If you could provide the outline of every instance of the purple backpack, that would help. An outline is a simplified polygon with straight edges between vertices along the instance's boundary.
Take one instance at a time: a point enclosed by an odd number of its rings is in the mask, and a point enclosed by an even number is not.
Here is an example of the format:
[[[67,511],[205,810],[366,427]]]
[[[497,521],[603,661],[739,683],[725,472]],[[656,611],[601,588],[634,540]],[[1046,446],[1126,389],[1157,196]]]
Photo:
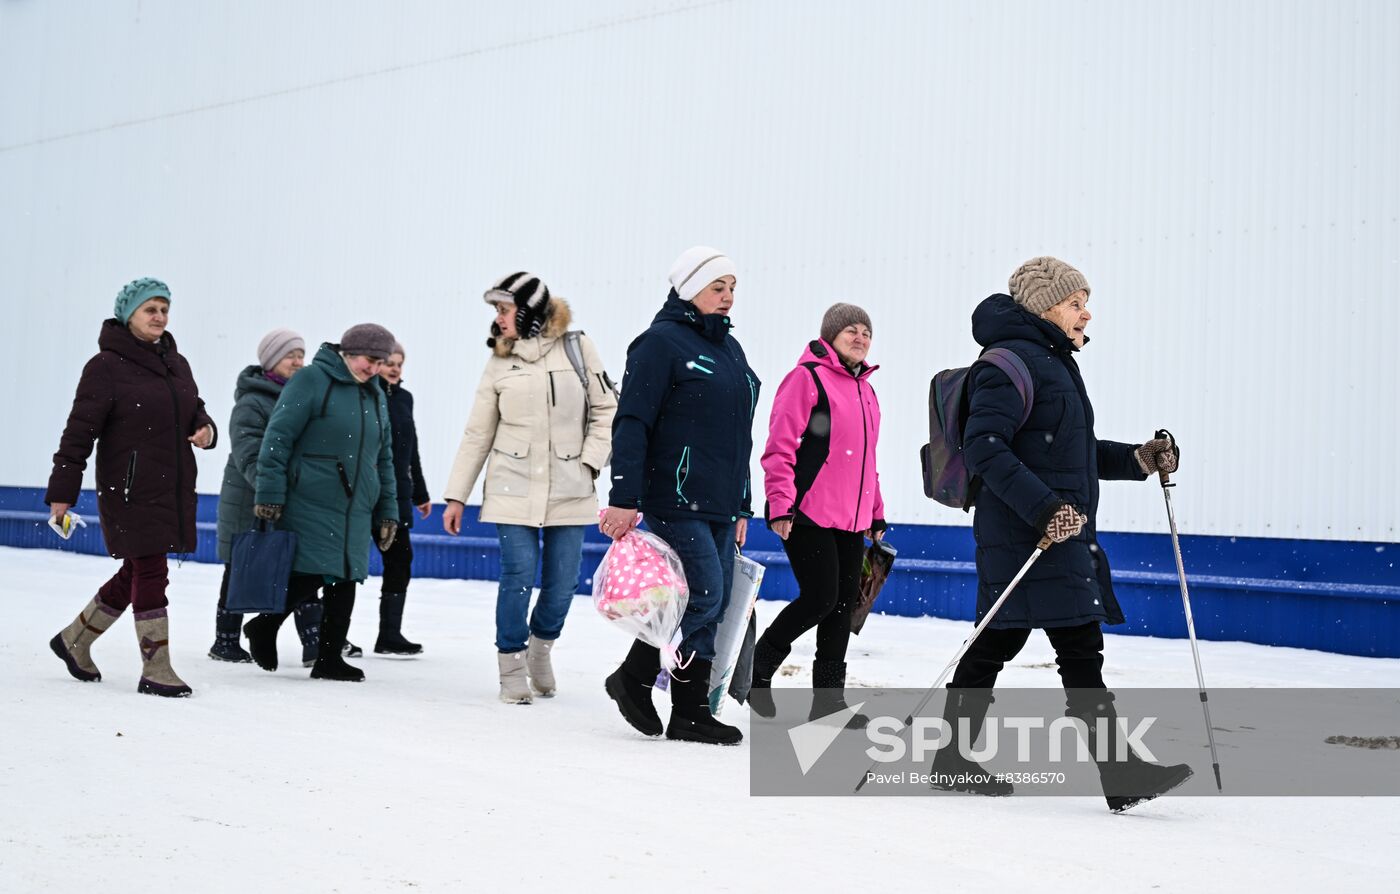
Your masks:
[[[1024,402],[1018,428],[1024,425],[1031,412],[1034,396],[1033,384],[1028,368],[1018,355],[1006,348],[989,348],[969,367],[945,370],[934,376],[930,383],[929,406],[930,441],[920,449],[925,495],[944,505],[969,511],[974,503],[981,480],[969,475],[963,455],[963,433],[968,415],[967,381],[971,371],[978,363],[990,362],[1006,374]]]

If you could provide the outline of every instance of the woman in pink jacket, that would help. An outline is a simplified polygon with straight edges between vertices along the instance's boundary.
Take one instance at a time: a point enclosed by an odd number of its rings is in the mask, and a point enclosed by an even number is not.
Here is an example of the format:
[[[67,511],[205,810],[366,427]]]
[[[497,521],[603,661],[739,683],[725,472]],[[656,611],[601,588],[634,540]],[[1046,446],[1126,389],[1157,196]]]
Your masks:
[[[769,528],[781,538],[799,588],[799,596],[782,610],[755,645],[751,699],[760,714],[772,715],[771,680],[796,638],[815,626],[817,630],[816,656],[813,666],[813,719],[842,708],[851,612],[858,599],[865,537],[881,538],[886,525],[876,463],[880,415],[878,400],[868,380],[876,368],[865,362],[872,338],[870,318],[861,307],[838,302],[825,312],[818,340],[810,342],[796,367],[784,378],[776,394],[769,425],[769,436],[761,463],[765,473],[766,515]]]

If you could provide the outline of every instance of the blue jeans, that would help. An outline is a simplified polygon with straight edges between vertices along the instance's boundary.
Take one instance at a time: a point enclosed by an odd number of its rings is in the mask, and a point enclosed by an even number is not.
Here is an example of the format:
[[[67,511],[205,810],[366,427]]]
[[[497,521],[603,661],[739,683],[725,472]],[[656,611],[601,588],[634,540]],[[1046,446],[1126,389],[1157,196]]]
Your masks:
[[[688,604],[681,622],[682,640],[680,650],[682,660],[693,651],[699,660],[713,661],[715,654],[715,636],[728,604],[732,582],[735,550],[735,526],[733,522],[720,523],[694,519],[663,519],[649,514],[644,520],[647,528],[669,544],[680,556],[689,590]]]
[[[579,580],[585,526],[575,525],[543,527],[512,525],[497,525],[501,554],[501,566],[496,613],[496,647],[501,652],[509,653],[524,650],[530,634],[541,640],[555,640],[560,635]],[[543,562],[540,593],[533,612],[529,612],[530,598],[541,562],[541,532],[543,541]]]

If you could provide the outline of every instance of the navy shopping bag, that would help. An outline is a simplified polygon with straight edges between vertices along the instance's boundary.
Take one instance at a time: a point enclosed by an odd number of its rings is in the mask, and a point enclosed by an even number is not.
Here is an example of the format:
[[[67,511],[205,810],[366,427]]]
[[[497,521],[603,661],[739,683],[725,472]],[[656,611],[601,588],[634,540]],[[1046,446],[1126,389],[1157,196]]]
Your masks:
[[[280,613],[286,611],[287,592],[297,543],[296,533],[289,531],[266,530],[266,522],[259,522],[259,527],[238,535],[233,542],[232,555],[226,610],[235,613]]]

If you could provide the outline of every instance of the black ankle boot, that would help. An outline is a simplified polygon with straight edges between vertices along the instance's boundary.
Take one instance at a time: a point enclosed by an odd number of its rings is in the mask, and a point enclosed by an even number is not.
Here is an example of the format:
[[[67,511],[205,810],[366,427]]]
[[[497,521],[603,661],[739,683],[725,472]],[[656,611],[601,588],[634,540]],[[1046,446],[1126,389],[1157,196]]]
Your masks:
[[[739,728],[719,722],[711,712],[709,702],[709,683],[712,661],[694,659],[684,668],[678,668],[674,673],[670,686],[672,697],[672,713],[665,732],[668,739],[720,745],[737,745],[743,740]]]
[[[244,625],[243,632],[247,639],[251,658],[261,668],[267,671],[275,671],[278,666],[277,635],[281,625],[287,617],[287,613],[258,615]]]
[[[662,723],[652,701],[653,687],[660,670],[659,649],[640,640],[635,640],[627,656],[620,667],[605,679],[605,689],[629,724],[644,735],[659,736],[663,731]]]
[[[310,678],[354,682],[362,682],[365,678],[363,671],[345,662],[342,656],[342,650],[345,644],[354,604],[354,589],[345,592],[338,587],[354,585],[339,585],[327,590],[322,620],[318,656],[311,670]]]
[[[791,646],[779,648],[769,643],[766,633],[755,642],[752,669],[752,681],[748,698],[754,712],[765,718],[773,718],[776,713],[776,708],[771,692],[772,679],[790,652]]]
[[[224,609],[216,609],[216,639],[208,654],[212,659],[234,663],[248,663],[252,661],[251,655],[242,648],[239,637],[243,614],[228,611]]]
[[[844,690],[847,666],[845,662],[820,659],[815,659],[813,665],[813,698],[808,721],[818,720],[849,708],[845,698]],[[864,729],[868,724],[869,718],[858,713],[852,715],[845,725],[846,729]]]
[[[936,753],[931,769],[935,779],[930,784],[932,788],[994,797],[1009,796],[1015,792],[1011,783],[996,779],[992,773],[961,753],[960,746],[969,750],[974,747],[983,727],[987,712],[994,699],[989,689],[951,689],[947,690],[947,701],[943,717],[950,727],[952,739]],[[967,733],[965,738],[961,730],[962,721],[966,721]]]
[[[402,635],[401,626],[406,594],[385,592],[381,595],[379,632],[373,651],[378,654],[405,655],[416,655],[422,652],[421,644],[411,642]]]
[[[1188,764],[1161,765],[1144,761],[1128,744],[1119,742],[1124,732],[1120,729],[1112,692],[1106,690],[1096,693],[1086,690],[1072,690],[1067,701],[1066,715],[1081,720],[1087,728],[1087,743],[1098,770],[1107,805],[1112,812],[1119,813],[1157,797],[1185,783],[1194,773]]]

